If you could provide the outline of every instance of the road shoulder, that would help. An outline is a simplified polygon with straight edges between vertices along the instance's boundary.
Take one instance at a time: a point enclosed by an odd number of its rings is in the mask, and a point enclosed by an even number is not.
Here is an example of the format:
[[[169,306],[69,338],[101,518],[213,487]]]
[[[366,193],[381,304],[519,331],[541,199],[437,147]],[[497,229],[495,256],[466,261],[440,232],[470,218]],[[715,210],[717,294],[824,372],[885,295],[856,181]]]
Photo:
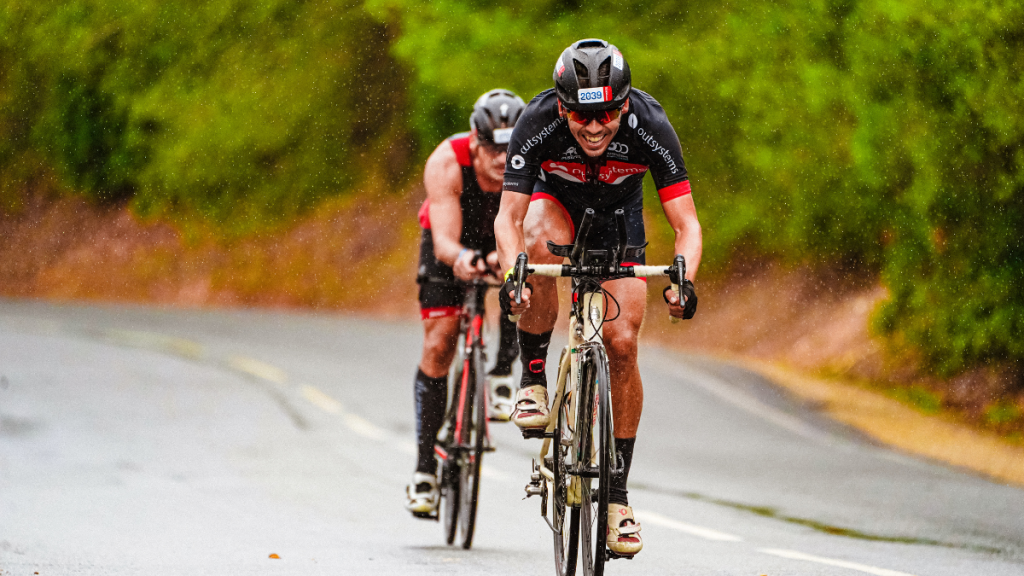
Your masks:
[[[760,374],[836,420],[851,426],[880,442],[906,452],[972,470],[1002,483],[1024,486],[1024,448],[1011,444],[996,434],[970,428],[940,415],[927,415],[882,394],[851,383],[806,376],[778,364],[735,357],[729,357],[728,361]]]

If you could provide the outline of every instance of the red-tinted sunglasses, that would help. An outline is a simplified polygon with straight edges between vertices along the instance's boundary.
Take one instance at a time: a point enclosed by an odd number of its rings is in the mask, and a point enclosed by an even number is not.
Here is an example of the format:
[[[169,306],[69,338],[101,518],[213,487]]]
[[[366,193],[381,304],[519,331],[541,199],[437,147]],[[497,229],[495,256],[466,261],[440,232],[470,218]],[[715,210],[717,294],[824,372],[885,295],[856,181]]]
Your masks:
[[[579,111],[569,110],[563,107],[559,101],[559,106],[568,119],[574,122],[584,125],[588,124],[592,121],[596,120],[599,124],[604,125],[619,118],[621,113],[621,108],[612,110],[602,111]]]

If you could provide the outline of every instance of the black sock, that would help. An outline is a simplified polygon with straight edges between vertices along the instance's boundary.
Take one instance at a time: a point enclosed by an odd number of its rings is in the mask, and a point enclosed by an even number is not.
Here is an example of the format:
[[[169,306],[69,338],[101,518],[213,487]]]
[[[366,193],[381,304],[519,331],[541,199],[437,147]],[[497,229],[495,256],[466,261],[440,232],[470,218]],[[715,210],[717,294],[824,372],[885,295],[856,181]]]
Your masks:
[[[628,506],[628,499],[627,495],[628,491],[626,487],[633,454],[633,449],[636,438],[615,438],[616,449],[622,466],[622,471],[620,475],[613,472],[609,489],[609,502]]]
[[[545,367],[547,352],[551,337],[552,331],[537,335],[526,332],[520,329],[518,335],[521,354],[520,358],[523,368],[521,388],[536,385],[547,386]]]
[[[500,341],[495,365],[489,373],[490,375],[499,376],[505,376],[511,374],[513,363],[519,355],[519,349],[517,337],[517,325],[509,320],[506,315],[502,314],[499,321],[500,333]]]
[[[418,447],[417,471],[422,473],[436,474],[437,466],[434,448],[437,434],[443,421],[447,397],[447,377],[431,378],[418,368],[415,379],[414,390],[414,396],[417,427],[416,426]]]

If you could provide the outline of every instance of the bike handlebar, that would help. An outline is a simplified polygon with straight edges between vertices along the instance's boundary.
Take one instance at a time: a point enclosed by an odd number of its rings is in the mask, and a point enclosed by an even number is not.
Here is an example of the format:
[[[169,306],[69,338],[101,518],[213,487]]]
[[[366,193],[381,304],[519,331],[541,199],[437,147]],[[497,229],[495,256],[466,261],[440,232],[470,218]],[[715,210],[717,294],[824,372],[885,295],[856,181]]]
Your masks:
[[[587,208],[584,213],[573,246],[558,246],[549,241],[548,248],[554,255],[569,256],[570,264],[546,264],[529,266],[527,254],[523,252],[519,254],[512,272],[512,278],[514,285],[514,302],[521,304],[522,289],[529,274],[556,277],[593,278],[601,280],[608,280],[633,277],[638,278],[669,276],[681,306],[683,301],[681,287],[686,271],[685,258],[681,255],[676,255],[671,266],[621,265],[623,257],[630,253],[642,254],[646,243],[641,246],[628,246],[627,239],[626,219],[623,209],[618,209],[613,213],[616,224],[618,245],[612,253],[612,263],[587,264],[585,256],[591,254],[583,249],[595,215],[594,209]],[[517,322],[520,316],[509,316],[510,321]],[[678,318],[672,317],[671,322],[678,322]],[[593,258],[600,258],[595,251]],[[600,251],[602,255],[607,255],[605,251]]]

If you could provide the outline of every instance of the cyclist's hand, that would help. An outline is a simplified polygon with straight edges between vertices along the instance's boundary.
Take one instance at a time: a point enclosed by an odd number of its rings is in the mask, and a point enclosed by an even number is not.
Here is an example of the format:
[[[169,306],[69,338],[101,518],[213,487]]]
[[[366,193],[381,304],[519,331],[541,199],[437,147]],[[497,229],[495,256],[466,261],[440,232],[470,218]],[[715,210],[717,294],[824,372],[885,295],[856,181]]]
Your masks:
[[[483,258],[477,258],[477,254],[474,250],[464,249],[459,255],[454,263],[452,268],[455,276],[459,279],[465,281],[469,281],[480,278],[486,271],[486,266]]]
[[[487,255],[486,260],[487,265],[490,271],[495,277],[501,279],[503,271],[501,270],[500,265],[496,251],[492,251]]]
[[[514,291],[515,289],[515,282],[509,277],[499,290],[499,302],[502,313],[506,315],[515,316],[519,316],[529,308],[530,304],[530,298],[532,294],[532,285],[528,282],[525,283],[522,291],[520,304],[516,304]]]
[[[671,286],[667,286],[663,292],[663,296],[666,302],[669,306],[669,312],[671,316],[686,319],[690,319],[694,316],[697,306],[698,301],[693,283],[689,280],[684,280],[681,289],[682,294],[684,301],[682,305],[678,302],[679,298]]]

